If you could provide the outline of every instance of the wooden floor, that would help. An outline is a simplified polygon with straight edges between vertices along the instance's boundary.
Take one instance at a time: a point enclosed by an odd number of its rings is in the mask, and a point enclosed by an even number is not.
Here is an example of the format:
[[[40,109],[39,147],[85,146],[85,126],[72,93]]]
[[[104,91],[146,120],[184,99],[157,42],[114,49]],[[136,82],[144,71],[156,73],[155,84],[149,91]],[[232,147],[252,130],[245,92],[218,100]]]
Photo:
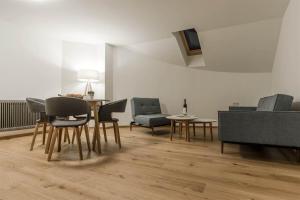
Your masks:
[[[109,137],[108,145],[104,145],[102,136],[103,153],[100,157],[93,153],[88,155],[87,148],[84,142],[84,161],[79,161],[76,145],[64,145],[61,153],[53,153],[53,162],[47,162],[44,152],[44,146],[40,145],[41,141],[41,135],[38,136],[34,150],[29,152],[31,137],[23,137],[0,141],[0,200],[52,199],[59,200],[95,199],[120,200],[125,199],[148,200],[159,200],[163,199],[178,200],[194,199],[231,200],[256,200],[261,199],[265,200],[300,199],[300,164],[296,163],[294,153],[290,150],[233,145],[225,144],[225,155],[220,155],[220,143],[216,140],[212,142],[203,140],[202,135],[199,133],[197,138],[188,143],[176,136],[173,142],[169,142],[168,129],[162,128],[157,136],[151,136],[149,129],[135,128],[131,133],[128,128],[120,129],[123,148],[120,152],[114,141],[111,130],[108,131]]]

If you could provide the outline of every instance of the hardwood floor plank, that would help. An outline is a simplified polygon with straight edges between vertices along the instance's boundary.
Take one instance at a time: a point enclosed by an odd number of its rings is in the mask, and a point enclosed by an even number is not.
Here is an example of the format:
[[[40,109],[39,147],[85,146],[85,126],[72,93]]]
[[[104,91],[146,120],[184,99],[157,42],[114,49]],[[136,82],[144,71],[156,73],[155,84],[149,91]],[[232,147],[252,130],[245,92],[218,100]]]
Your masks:
[[[58,199],[67,200],[72,199],[76,200],[87,199],[129,199],[141,199],[145,200],[160,199],[171,200],[194,199],[220,199],[229,200],[252,199],[259,200],[300,199],[300,164],[285,159],[293,156],[293,151],[287,152],[289,156],[280,156],[280,151],[275,148],[259,150],[251,147],[226,144],[225,149],[225,154],[220,154],[220,143],[216,140],[212,142],[203,140],[203,136],[198,129],[196,140],[192,136],[190,144],[176,135],[171,143],[168,134],[153,136],[147,129],[135,128],[130,133],[129,128],[120,128],[122,144],[122,150],[115,145],[112,129],[107,130],[108,143],[102,143],[103,153],[99,155],[93,152],[89,153],[84,136],[82,139],[83,160],[79,161],[77,145],[64,143],[60,152],[53,151],[51,163],[46,161],[47,156],[44,152],[44,145],[39,141],[32,152],[28,151],[31,141],[31,137],[25,137],[6,140],[0,140],[0,174],[1,180],[6,180],[0,182],[0,199],[43,199],[50,200]],[[159,129],[159,133],[168,133],[168,127]],[[261,152],[271,151],[265,155]],[[36,140],[43,140],[39,136]]]

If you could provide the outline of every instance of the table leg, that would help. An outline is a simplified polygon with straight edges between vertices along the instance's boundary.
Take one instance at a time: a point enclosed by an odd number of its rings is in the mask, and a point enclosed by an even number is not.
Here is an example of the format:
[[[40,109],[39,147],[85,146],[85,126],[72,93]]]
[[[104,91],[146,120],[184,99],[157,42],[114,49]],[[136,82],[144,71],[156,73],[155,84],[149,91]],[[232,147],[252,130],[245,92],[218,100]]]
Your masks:
[[[186,138],[188,142],[190,142],[190,138],[189,125],[189,121],[187,121],[185,122],[186,130]]]
[[[195,123],[191,123],[193,124],[193,133],[195,138],[196,134],[195,131],[196,133],[195,128]]]
[[[183,130],[182,126],[182,122],[180,120],[179,125],[179,132],[181,138],[182,136],[182,128]]]
[[[211,140],[212,142],[213,140],[213,133],[212,126],[212,122],[209,123],[210,128]]]
[[[170,134],[170,140],[172,141],[173,134],[174,124],[174,120],[171,120]]]
[[[97,104],[93,105],[93,109],[95,122],[94,134],[93,145],[93,150],[95,150],[95,146],[97,142],[98,152],[99,153],[101,154],[101,146],[100,131],[99,125],[98,112],[97,105],[95,105]]]
[[[204,121],[203,125],[204,137],[205,141],[206,139],[206,123]]]

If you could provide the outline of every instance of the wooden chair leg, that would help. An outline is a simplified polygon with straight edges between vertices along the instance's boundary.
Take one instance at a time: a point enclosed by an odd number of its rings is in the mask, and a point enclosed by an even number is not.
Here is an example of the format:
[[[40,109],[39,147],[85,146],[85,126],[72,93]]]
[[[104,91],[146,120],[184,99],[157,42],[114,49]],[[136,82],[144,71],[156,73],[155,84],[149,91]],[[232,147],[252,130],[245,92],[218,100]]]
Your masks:
[[[62,136],[63,128],[59,128],[58,141],[58,147],[57,151],[60,152],[61,150]]]
[[[68,130],[68,128],[65,128],[65,137],[68,142],[69,145],[70,143],[70,138]],[[65,140],[65,142],[66,142],[66,141]]]
[[[48,161],[52,160],[51,159],[55,144],[58,133],[58,128],[55,128],[55,131],[53,137],[51,139],[51,143],[48,155]]]
[[[87,144],[89,152],[91,151],[90,141],[89,136],[89,130],[87,125],[84,125],[85,132]]]
[[[155,131],[154,133],[154,127],[151,127],[152,135],[153,137],[154,135]]]
[[[32,151],[34,146],[36,137],[38,133],[39,123],[37,123],[35,127],[35,130],[33,136],[31,145],[30,150],[31,151]]]
[[[65,127],[64,132],[63,136],[64,134],[63,139],[64,144],[65,143],[67,139],[66,134],[66,128]]]
[[[116,131],[117,139],[119,147],[120,150],[121,148],[121,141],[120,137],[119,126],[117,122],[115,123]]]
[[[81,126],[79,130],[80,132],[80,137],[81,137],[84,126]]]
[[[55,127],[51,126],[49,131],[46,143],[45,152],[45,154],[48,154],[50,146],[51,140],[53,134],[54,128]]]
[[[76,127],[76,135],[78,148],[79,152],[80,160],[83,160],[82,150],[81,141],[80,135],[80,131],[78,127]]]
[[[72,142],[70,143],[74,144],[74,143],[76,132],[75,128],[73,129]]]
[[[106,129],[104,121],[102,124],[104,136],[105,142],[107,142],[107,138]]]
[[[43,143],[41,144],[45,145],[46,135],[47,127],[47,123],[44,123],[43,126]]]
[[[114,134],[115,140],[116,145],[118,142],[117,140],[116,127],[115,123],[113,123]]]

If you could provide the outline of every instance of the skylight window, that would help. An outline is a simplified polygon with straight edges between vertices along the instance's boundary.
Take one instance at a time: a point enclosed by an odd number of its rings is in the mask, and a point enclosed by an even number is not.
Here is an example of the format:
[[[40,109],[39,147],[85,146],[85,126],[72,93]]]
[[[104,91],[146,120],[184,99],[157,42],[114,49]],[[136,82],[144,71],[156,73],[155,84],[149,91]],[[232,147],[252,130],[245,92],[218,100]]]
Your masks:
[[[186,50],[188,56],[199,55],[203,54],[202,53],[201,46],[197,32],[194,28],[193,29],[189,29],[181,31],[180,32],[181,37]]]

